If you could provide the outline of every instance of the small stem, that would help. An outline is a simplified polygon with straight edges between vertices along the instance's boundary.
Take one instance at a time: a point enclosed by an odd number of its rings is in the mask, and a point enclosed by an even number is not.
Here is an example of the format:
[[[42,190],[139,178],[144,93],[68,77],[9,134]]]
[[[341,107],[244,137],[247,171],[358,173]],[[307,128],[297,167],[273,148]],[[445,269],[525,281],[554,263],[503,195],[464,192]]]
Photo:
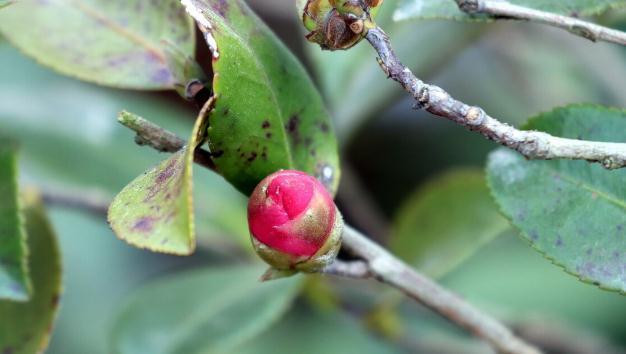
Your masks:
[[[618,143],[587,141],[555,137],[544,132],[519,130],[500,121],[486,114],[482,108],[468,105],[455,99],[440,87],[424,83],[415,76],[410,69],[403,65],[395,53],[385,32],[380,28],[376,27],[368,31],[366,38],[377,53],[380,66],[387,76],[397,82],[416,99],[416,108],[424,109],[433,114],[450,120],[465,127],[470,130],[481,134],[489,139],[519,152],[529,159],[565,159],[584,160],[601,163],[606,169],[618,169],[626,166],[626,144]]]
[[[362,262],[352,262],[348,263],[336,262],[322,271],[325,273],[360,279],[372,276],[378,280],[402,291],[407,295],[439,313],[446,318],[489,342],[502,353],[513,354],[536,354],[540,352],[513,335],[507,328],[494,319],[476,309],[449,291],[444,289],[433,281],[418,273],[409,266],[398,259],[383,248],[355,230],[346,225],[344,231],[342,244],[348,251],[361,258]],[[141,136],[145,136],[143,129],[153,130],[157,137],[166,136],[173,136],[173,134],[153,124],[142,123],[129,126]],[[168,139],[162,141],[158,139],[156,141],[175,143],[176,139]],[[162,146],[169,150],[172,146]]]
[[[122,111],[118,116],[118,121],[123,125],[132,130],[136,133],[135,142],[142,146],[146,145],[151,147],[158,151],[171,153],[176,152],[184,148],[186,142],[175,134],[166,130],[155,124],[141,117],[126,111]],[[217,168],[213,161],[209,152],[198,147],[194,153],[194,161],[198,164],[216,172]]]
[[[482,0],[455,0],[461,10],[471,15],[476,14],[484,14],[502,18],[535,22],[563,29],[573,34],[590,40],[594,42],[599,41],[603,41],[610,42],[622,45],[626,45],[626,33],[621,31],[609,28],[575,18],[529,8],[512,4],[506,1]]]
[[[455,294],[443,288],[432,280],[421,274],[366,237],[347,225],[343,235],[343,245],[348,252],[365,260],[372,275],[381,282],[392,286],[400,290],[410,297],[430,308],[449,320],[479,337],[483,338],[501,353],[532,354],[540,353],[538,350],[517,337],[505,326],[493,318],[485,314],[465,301]]]
[[[90,213],[97,216],[106,215],[111,199],[103,193],[99,191],[94,191],[57,189],[43,188],[40,192],[43,201],[47,204],[51,204],[63,207],[79,209]]]

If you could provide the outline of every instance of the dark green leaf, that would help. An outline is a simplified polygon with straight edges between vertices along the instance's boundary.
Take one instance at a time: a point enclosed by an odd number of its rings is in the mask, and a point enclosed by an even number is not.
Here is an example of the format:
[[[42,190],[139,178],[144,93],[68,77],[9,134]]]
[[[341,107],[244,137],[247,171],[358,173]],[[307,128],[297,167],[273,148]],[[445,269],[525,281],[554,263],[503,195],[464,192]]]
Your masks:
[[[239,0],[226,2],[218,0],[184,0],[190,11],[200,23],[212,28],[207,37],[216,44],[213,62],[214,77],[213,87],[216,97],[216,107],[210,118],[210,126],[208,130],[210,148],[214,156],[214,161],[225,178],[245,194],[249,194],[262,178],[280,169],[295,169],[304,171],[316,176],[332,191],[336,190],[339,180],[339,166],[336,140],[321,98],[301,64],[244,3]]]
[[[314,60],[315,68],[325,95],[335,118],[337,132],[342,143],[353,134],[358,127],[369,119],[377,117],[383,109],[395,102],[397,97],[404,97],[405,92],[392,80],[386,80],[375,58],[375,54],[367,43],[362,43],[346,51],[321,51],[318,45],[307,44],[307,49]],[[392,14],[399,0],[385,0],[376,19],[377,24],[389,34],[393,41],[395,50],[404,63],[415,71],[422,79],[437,72],[439,68],[456,58],[458,54],[484,32],[480,26],[467,27],[463,24],[451,23],[423,23],[417,32],[413,24],[392,22]],[[414,50],[419,46],[421,50]]]
[[[0,353],[23,354],[41,353],[47,347],[58,308],[61,289],[61,261],[56,239],[38,198],[33,195],[27,195],[25,205],[25,220],[29,251],[29,267],[33,284],[33,296],[28,302],[22,303],[0,300]]]
[[[150,353],[158,354],[235,353],[234,348],[257,335],[268,327],[285,312],[298,292],[300,282],[297,277],[261,283],[258,278],[264,270],[253,265],[244,267],[226,268],[196,271],[183,274],[146,286],[133,296],[117,320],[113,334],[113,352],[120,354]]]
[[[27,259],[27,249],[18,197],[17,166],[16,147],[12,142],[0,138],[0,299],[5,299],[17,301],[25,301],[29,299],[31,291],[31,285],[28,274]]]
[[[172,89],[177,82],[168,64],[168,57],[162,39],[174,43],[184,52],[191,56],[194,51],[194,27],[178,2],[169,0],[145,1],[137,0],[93,1],[76,1],[68,0],[52,1],[22,0],[0,12],[0,33],[25,53],[41,63],[67,75],[109,86],[139,89]]]
[[[476,170],[458,170],[436,177],[421,188],[405,202],[395,219],[390,247],[396,254],[430,276],[441,277],[461,263],[485,244],[500,234],[509,227],[508,222],[499,214],[496,206],[490,197],[483,173]]]
[[[387,354],[398,353],[393,347],[371,335],[361,323],[357,322],[338,311],[319,312],[302,306],[291,311],[272,328],[236,352],[240,354],[254,354],[333,353]]]
[[[401,0],[399,5],[394,15],[394,20],[398,21],[410,19],[466,19],[477,18],[468,16],[459,9],[455,0]],[[510,3],[538,10],[567,15],[573,14],[587,16],[599,14],[613,7],[617,7],[626,3],[624,0],[570,0],[566,1],[544,0],[509,0]]]
[[[137,247],[159,252],[186,255],[192,254],[196,248],[193,199],[193,177],[194,151],[202,140],[198,133],[206,130],[207,110],[203,109],[198,117],[190,138],[186,147],[144,174],[138,177],[121,191],[114,199],[108,211],[108,220],[112,228],[118,237]],[[122,112],[119,119],[123,121],[138,119],[132,113]],[[210,108],[212,102],[207,102],[206,109]]]
[[[579,161],[528,161],[517,153],[504,149],[499,149],[490,155],[488,165],[488,180],[494,196],[503,212],[521,232],[531,245],[552,261],[580,279],[610,290],[626,291],[626,274],[624,270],[626,259],[626,170],[609,171],[596,164]],[[557,109],[532,119],[525,128],[543,131],[559,136],[578,139],[626,143],[626,112],[590,105],[581,105]]]

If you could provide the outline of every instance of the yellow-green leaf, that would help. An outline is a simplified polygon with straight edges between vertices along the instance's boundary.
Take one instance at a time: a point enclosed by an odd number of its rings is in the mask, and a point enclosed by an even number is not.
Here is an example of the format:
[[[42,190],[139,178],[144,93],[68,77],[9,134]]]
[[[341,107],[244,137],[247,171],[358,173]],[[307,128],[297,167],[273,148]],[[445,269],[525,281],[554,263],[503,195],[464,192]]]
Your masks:
[[[154,251],[179,255],[189,255],[195,250],[196,244],[193,198],[193,172],[194,152],[197,146],[203,141],[199,133],[204,131],[208,111],[212,105],[212,100],[207,103],[198,116],[197,120],[187,146],[144,174],[138,177],[127,186],[115,197],[108,211],[108,220],[113,230],[118,237],[134,246]],[[127,112],[121,112],[119,120],[137,120],[136,116]]]

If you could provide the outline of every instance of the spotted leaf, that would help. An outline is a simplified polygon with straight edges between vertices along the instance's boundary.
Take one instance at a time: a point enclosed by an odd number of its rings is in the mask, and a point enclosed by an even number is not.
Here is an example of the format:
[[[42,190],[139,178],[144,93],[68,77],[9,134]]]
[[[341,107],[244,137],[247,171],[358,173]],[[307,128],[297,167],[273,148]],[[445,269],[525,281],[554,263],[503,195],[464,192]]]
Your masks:
[[[213,52],[213,88],[216,98],[215,110],[211,113],[208,131],[209,143],[216,165],[223,176],[247,196],[262,178],[280,169],[298,169],[316,176],[332,191],[336,190],[339,179],[339,167],[336,139],[320,95],[301,64],[248,7],[243,1],[197,0],[182,0],[188,11],[196,20]]]
[[[556,160],[552,161],[529,161],[515,152],[504,149],[498,149],[490,155],[488,163],[488,180],[493,194],[502,211],[521,232],[523,237],[535,248],[555,263],[582,280],[604,288],[626,292],[626,169],[609,171],[596,164],[579,161]],[[558,109],[531,119],[525,128],[543,131],[559,136],[578,139],[626,143],[626,111],[615,110],[589,105],[581,105]]]
[[[153,251],[181,255],[188,255],[194,252],[196,246],[195,235],[192,174],[193,170],[194,152],[201,140],[200,131],[204,130],[208,111],[213,101],[209,101],[201,111],[198,117],[188,144],[185,148],[175,153],[169,158],[137,178],[122,190],[115,198],[108,211],[108,219],[111,226],[116,235],[130,244],[140,248],[145,248]],[[120,115],[120,120],[136,119],[134,115],[123,111]]]

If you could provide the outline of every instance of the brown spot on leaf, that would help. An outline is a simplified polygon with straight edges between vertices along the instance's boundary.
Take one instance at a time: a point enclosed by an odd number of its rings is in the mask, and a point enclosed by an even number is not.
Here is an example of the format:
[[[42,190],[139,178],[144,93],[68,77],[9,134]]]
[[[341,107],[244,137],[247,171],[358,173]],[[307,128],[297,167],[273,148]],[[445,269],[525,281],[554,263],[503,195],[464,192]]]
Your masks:
[[[291,116],[285,126],[285,128],[291,139],[294,144],[299,144],[301,140],[300,131],[299,133],[300,120],[299,116],[297,114]]]
[[[558,235],[556,240],[555,242],[555,246],[559,247],[563,246],[563,240],[561,236],[559,235]]]
[[[147,233],[151,232],[154,226],[156,219],[150,216],[146,216],[141,218],[133,225],[132,229],[135,231],[144,232],[142,233]]]
[[[320,130],[325,133],[328,133],[330,129],[329,125],[325,122],[321,122],[319,126],[320,126]]]
[[[267,129],[270,128],[271,125],[269,121],[268,120],[264,120],[261,125],[263,129]]]
[[[161,184],[165,183],[168,179],[172,177],[176,171],[175,167],[178,161],[177,159],[172,159],[164,170],[160,172],[158,176],[156,177],[155,182],[160,185]]]

